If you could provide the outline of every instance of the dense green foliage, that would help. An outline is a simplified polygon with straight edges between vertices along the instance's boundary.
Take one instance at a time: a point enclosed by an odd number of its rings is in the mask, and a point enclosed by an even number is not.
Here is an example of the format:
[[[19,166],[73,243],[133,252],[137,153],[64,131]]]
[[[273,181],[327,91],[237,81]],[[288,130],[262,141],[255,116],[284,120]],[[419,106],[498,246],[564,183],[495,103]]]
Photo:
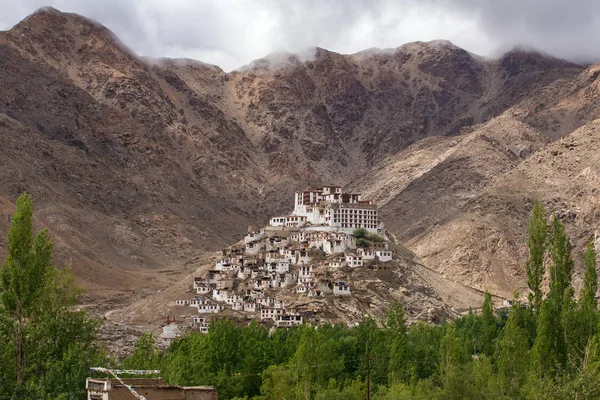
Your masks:
[[[379,242],[383,242],[384,238],[378,234],[368,232],[365,228],[358,228],[354,230],[352,235],[357,239],[356,244],[358,247],[367,248],[372,244],[370,243]]]
[[[97,323],[87,317],[85,313],[73,310],[77,293],[72,277],[68,272],[56,270],[52,265],[52,243],[46,231],[33,235],[33,206],[31,196],[24,194],[17,201],[17,206],[8,235],[8,255],[0,273],[0,397],[48,399],[69,398],[82,398],[85,380],[91,363],[100,362],[100,357],[92,342],[95,337]]]

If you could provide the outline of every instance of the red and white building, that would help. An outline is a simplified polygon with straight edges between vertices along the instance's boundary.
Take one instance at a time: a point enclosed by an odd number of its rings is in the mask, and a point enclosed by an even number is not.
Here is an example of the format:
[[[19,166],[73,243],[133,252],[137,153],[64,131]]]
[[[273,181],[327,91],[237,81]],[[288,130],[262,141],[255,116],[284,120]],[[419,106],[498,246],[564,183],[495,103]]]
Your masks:
[[[295,203],[292,215],[306,217],[307,223],[315,225],[326,225],[341,231],[350,232],[358,228],[363,228],[372,233],[382,233],[384,228],[379,219],[377,205],[369,200],[361,200],[359,194],[351,193],[343,193],[341,186],[325,186],[320,188],[312,189],[295,193]],[[279,220],[274,222],[283,224],[283,221]],[[283,217],[275,217],[280,219]]]

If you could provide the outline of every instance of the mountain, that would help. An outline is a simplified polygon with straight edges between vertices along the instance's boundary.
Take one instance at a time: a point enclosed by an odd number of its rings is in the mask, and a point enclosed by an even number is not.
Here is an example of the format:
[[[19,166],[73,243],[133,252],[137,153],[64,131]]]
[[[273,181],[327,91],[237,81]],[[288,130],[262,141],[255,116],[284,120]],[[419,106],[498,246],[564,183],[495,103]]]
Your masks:
[[[597,117],[596,94],[598,66],[584,67],[538,53],[515,50],[491,61],[444,41],[409,43],[394,49],[372,49],[348,56],[316,47],[310,58],[284,53],[271,54],[231,73],[197,61],[139,58],[102,25],[84,17],[45,7],[0,36],[0,213],[9,217],[12,203],[23,190],[35,195],[38,225],[49,227],[57,245],[57,264],[71,266],[92,297],[164,288],[205,264],[210,252],[239,240],[248,225],[262,225],[272,214],[289,211],[294,190],[325,183],[344,184],[378,201],[388,229],[420,257],[427,267],[479,289],[490,288],[506,296],[513,284],[521,284],[526,220],[532,197],[538,194],[551,204],[550,185],[534,193],[510,186],[498,186],[508,180],[517,186],[525,168],[542,168],[537,156],[562,145],[553,142]],[[510,207],[492,200],[494,187],[512,198]],[[561,150],[566,166],[577,152]],[[579,234],[588,234],[596,220],[592,219]],[[548,180],[560,172],[547,168]],[[514,219],[506,219],[506,210],[514,211]]]

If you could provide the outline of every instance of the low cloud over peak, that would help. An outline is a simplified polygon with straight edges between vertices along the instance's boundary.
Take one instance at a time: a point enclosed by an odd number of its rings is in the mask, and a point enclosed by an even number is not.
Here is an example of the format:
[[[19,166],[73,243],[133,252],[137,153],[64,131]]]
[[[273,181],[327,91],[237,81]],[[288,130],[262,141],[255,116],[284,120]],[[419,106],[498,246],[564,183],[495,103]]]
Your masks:
[[[266,55],[281,52],[301,53],[316,46],[343,53],[352,53],[371,48],[394,48],[408,42],[445,39],[469,51],[486,56],[495,56],[516,46],[534,49],[576,62],[592,62],[600,59],[600,3],[589,0],[562,1],[558,0],[478,0],[332,0],[328,1],[256,0],[177,0],[167,3],[157,0],[23,0],[17,3],[0,0],[4,12],[0,16],[0,29],[7,29],[38,8],[49,5],[65,12],[74,12],[95,19],[115,32],[124,43],[140,55],[154,57],[190,58],[221,66],[227,71],[238,68]]]

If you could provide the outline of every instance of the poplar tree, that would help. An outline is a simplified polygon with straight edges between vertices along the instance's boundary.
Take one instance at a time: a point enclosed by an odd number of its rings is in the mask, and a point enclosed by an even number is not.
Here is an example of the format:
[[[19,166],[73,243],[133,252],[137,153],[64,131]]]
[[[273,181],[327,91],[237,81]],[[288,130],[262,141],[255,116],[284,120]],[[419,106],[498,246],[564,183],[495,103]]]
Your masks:
[[[22,194],[16,202],[16,211],[12,219],[12,225],[7,235],[8,243],[8,256],[0,272],[0,302],[2,310],[8,323],[8,331],[11,342],[15,345],[16,373],[15,378],[18,386],[23,386],[26,355],[24,350],[26,332],[35,314],[41,307],[39,300],[42,296],[51,267],[52,244],[45,230],[34,236],[33,231],[33,202],[30,194]]]
[[[584,265],[585,269],[583,286],[579,298],[579,304],[581,309],[592,311],[592,312],[597,310],[597,304],[596,295],[598,287],[598,276],[596,266],[596,253],[593,239],[590,240],[587,245],[586,252],[584,258]]]
[[[564,226],[558,218],[555,218],[552,225],[551,248],[550,292],[554,291],[557,295],[561,296],[571,287],[573,268],[573,261],[571,255],[571,243],[565,232]]]
[[[539,312],[542,299],[542,293],[541,286],[544,276],[544,259],[546,247],[546,236],[547,232],[546,215],[543,205],[536,200],[534,204],[532,215],[529,225],[529,238],[528,242],[529,254],[529,258],[527,262],[527,270],[528,286],[531,292],[528,297],[530,305]]]
[[[388,382],[392,384],[408,380],[410,376],[410,372],[406,362],[407,348],[407,334],[406,319],[403,305],[399,301],[395,300],[387,311],[386,326],[391,338]]]
[[[589,241],[584,258],[584,263],[585,269],[583,286],[577,304],[571,304],[571,309],[569,315],[563,305],[563,313],[565,316],[565,327],[569,327],[566,331],[568,340],[571,345],[570,348],[577,360],[582,360],[584,356],[586,349],[597,330],[597,300],[595,298],[598,286],[596,266],[596,255],[593,241]]]
[[[564,322],[568,320],[572,307],[573,290],[571,285],[573,268],[573,261],[571,257],[571,243],[565,233],[564,226],[559,219],[555,218],[552,224],[550,249],[551,253],[550,288],[547,298],[542,302],[537,325],[537,335],[534,346],[534,351],[538,374],[539,378],[552,374],[566,366],[568,353],[567,348],[566,335]]]
[[[528,346],[526,333],[523,328],[524,318],[522,306],[519,300],[519,294],[515,293],[513,302],[506,325],[503,330],[503,334],[500,346],[500,355],[498,365],[498,370],[504,383],[504,386],[511,398],[516,398],[519,390],[522,385],[526,375]]]
[[[491,294],[486,291],[484,297],[484,302],[482,307],[481,322],[482,320],[481,329],[481,349],[486,356],[491,357],[494,350],[494,340],[496,336],[496,324]]]

